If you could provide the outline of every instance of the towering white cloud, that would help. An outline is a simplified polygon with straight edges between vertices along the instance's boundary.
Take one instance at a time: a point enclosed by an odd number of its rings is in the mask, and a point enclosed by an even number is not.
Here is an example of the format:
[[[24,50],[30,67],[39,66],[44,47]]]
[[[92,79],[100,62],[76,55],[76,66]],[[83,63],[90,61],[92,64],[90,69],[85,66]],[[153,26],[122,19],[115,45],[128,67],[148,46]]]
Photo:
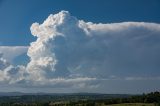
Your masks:
[[[118,74],[122,71],[131,71],[131,74],[135,72],[139,73],[144,72],[143,70],[149,71],[147,65],[152,68],[155,67],[160,70],[160,66],[153,64],[160,60],[155,58],[159,57],[160,51],[159,43],[160,37],[160,25],[155,23],[135,22],[112,23],[110,24],[95,24],[91,22],[86,22],[79,20],[72,16],[66,11],[62,11],[59,13],[54,15],[50,15],[42,24],[34,23],[31,27],[31,31],[33,35],[37,37],[37,40],[31,44],[29,48],[28,55],[31,59],[30,63],[29,63],[27,68],[32,72],[38,72],[42,74],[46,77],[54,77],[61,76],[65,77],[72,76],[102,77],[106,78],[105,77],[111,74]]]
[[[3,65],[0,65],[0,69],[4,70],[8,70],[7,76],[12,76],[9,83],[18,83],[22,85],[29,86],[43,86],[62,87],[62,86],[75,88],[80,87],[97,87],[98,82],[101,88],[101,81],[103,84],[103,89],[108,86],[104,82],[109,79],[112,80],[118,79],[119,80],[127,80],[124,78],[138,78],[143,79],[150,75],[152,80],[152,76],[159,75],[160,65],[159,66],[160,60],[160,24],[153,23],[139,22],[127,22],[117,23],[103,24],[101,23],[97,24],[90,22],[84,22],[83,20],[79,20],[75,17],[71,16],[68,11],[62,11],[57,14],[53,15],[52,14],[41,24],[37,23],[33,23],[30,29],[32,34],[37,37],[36,41],[31,43],[27,53],[28,57],[29,55],[30,61],[26,67],[20,66],[17,68],[7,68],[5,60],[1,59],[0,62]]]

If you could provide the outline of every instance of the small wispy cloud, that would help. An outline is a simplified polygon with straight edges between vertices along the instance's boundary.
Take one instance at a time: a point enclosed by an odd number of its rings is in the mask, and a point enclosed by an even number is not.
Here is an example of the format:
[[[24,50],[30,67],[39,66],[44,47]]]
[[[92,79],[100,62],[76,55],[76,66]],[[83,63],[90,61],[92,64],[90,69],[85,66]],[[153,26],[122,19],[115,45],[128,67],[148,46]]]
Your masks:
[[[13,61],[13,59],[20,55],[24,53],[27,53],[28,49],[28,46],[0,46],[0,53],[4,54],[3,55],[3,59],[4,58],[11,62]]]

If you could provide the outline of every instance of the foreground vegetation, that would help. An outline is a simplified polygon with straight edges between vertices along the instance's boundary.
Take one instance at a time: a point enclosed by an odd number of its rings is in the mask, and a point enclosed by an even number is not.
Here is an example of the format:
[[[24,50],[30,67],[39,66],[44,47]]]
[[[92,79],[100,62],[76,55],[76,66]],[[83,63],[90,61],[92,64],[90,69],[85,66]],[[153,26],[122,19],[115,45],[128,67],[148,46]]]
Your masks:
[[[155,106],[157,104],[151,103],[123,103],[121,104],[117,104],[105,105],[106,106]]]
[[[160,92],[152,92],[148,94],[138,95],[116,95],[98,94],[65,94],[43,95],[32,95],[14,96],[6,96],[0,97],[0,106],[160,106]]]

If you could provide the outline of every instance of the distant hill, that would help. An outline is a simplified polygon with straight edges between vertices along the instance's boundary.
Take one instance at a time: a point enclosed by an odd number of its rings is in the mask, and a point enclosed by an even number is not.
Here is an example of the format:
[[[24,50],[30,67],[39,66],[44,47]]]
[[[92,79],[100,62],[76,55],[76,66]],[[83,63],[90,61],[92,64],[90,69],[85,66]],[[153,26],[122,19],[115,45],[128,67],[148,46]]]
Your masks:
[[[95,93],[46,93],[42,92],[36,93],[30,93],[16,92],[0,92],[0,97],[5,96],[20,96],[29,95],[27,96],[31,95],[35,96],[33,95],[44,95],[59,96],[99,96],[103,97],[101,96],[105,97],[103,96],[108,97],[117,97],[115,98],[120,97],[124,97],[133,96],[129,94],[109,94]]]
[[[30,95],[30,93],[26,93],[16,92],[0,92],[0,96],[19,96],[26,95]]]

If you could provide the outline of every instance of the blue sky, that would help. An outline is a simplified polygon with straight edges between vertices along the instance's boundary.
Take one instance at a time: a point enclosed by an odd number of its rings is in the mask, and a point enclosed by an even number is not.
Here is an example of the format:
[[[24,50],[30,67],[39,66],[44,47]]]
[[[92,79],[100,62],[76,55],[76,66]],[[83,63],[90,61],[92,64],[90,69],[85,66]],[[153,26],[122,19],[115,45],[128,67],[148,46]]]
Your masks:
[[[160,23],[160,0],[93,0],[95,1],[87,0],[81,0],[77,1],[73,0],[53,0],[0,0],[0,79],[0,85],[1,83],[0,91],[10,91],[33,92],[41,92],[45,90],[47,92],[89,92],[112,93],[139,93],[159,90],[160,86],[158,84],[160,80]]]
[[[125,0],[99,0],[101,1],[96,0],[92,1],[88,0],[83,0],[79,1],[71,0],[67,1],[61,0],[40,0],[42,1],[36,0],[12,0],[14,1],[6,0],[1,0],[0,3],[0,18],[1,16],[0,25],[0,39],[1,45],[15,45],[15,46],[19,45],[23,46],[24,45],[28,45],[31,41],[35,40],[31,35],[29,28],[33,22],[37,22],[42,23],[45,18],[50,14],[53,13],[53,14],[58,12],[62,10],[66,10],[70,12],[72,15],[77,17],[86,21],[89,21],[97,23],[101,22],[102,23],[111,23],[128,21],[149,22],[154,22],[159,23],[160,21],[160,13],[159,15],[160,7],[160,1],[158,0]]]

